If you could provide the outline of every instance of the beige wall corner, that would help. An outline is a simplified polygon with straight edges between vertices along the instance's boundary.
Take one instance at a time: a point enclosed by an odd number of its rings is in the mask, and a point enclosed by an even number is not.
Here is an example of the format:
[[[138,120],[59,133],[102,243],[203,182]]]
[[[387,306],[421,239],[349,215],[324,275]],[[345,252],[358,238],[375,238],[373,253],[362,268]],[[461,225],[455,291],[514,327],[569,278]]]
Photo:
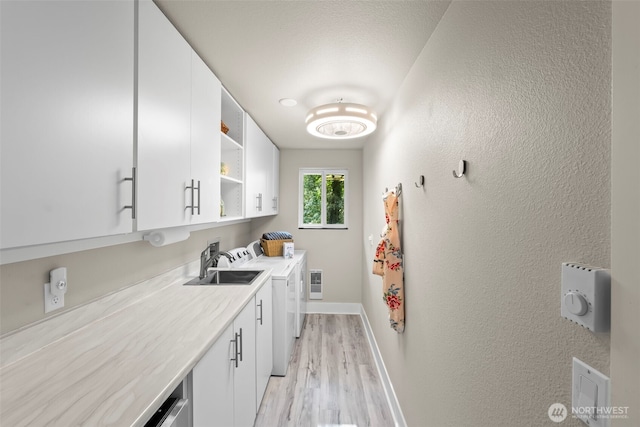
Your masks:
[[[612,278],[611,382],[613,406],[628,407],[628,418],[615,419],[611,426],[620,427],[640,426],[640,272],[638,268],[640,264],[640,120],[640,17],[640,1],[614,1],[612,6],[612,204],[611,258]]]

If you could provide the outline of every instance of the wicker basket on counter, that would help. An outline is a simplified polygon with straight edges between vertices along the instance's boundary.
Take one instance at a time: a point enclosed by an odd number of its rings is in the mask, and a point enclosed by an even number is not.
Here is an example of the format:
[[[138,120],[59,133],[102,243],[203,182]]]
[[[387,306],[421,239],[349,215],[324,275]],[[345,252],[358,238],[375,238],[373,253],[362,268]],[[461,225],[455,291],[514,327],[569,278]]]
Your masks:
[[[293,242],[293,239],[269,240],[261,239],[261,245],[265,255],[270,257],[283,256],[283,243],[288,242]]]

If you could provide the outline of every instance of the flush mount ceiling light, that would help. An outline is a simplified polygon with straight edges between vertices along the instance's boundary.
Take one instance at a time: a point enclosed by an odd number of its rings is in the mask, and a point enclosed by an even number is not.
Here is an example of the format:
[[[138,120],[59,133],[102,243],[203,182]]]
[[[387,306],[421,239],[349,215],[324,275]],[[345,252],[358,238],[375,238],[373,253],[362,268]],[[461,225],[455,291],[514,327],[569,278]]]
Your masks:
[[[283,98],[279,100],[279,102],[282,106],[291,107],[297,105],[297,101],[295,99],[289,98]]]
[[[312,135],[323,138],[336,139],[347,139],[361,137],[371,134],[376,128],[377,118],[374,112],[368,107],[363,105],[350,103],[342,103],[340,99],[338,102],[319,106],[309,111],[306,121],[307,131]]]

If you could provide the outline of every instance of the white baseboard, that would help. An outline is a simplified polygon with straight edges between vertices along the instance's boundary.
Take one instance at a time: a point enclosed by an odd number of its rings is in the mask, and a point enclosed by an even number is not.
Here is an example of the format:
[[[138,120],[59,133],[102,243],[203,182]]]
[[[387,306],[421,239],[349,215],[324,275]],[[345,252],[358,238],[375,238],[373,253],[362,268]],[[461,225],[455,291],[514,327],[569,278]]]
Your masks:
[[[360,304],[361,308],[360,315],[363,322],[365,332],[367,336],[370,346],[388,403],[390,407],[394,421],[395,427],[407,427],[406,421],[403,414],[398,400],[381,355],[374,336],[364,308]]]
[[[322,302],[306,301],[306,313],[340,314],[357,314],[359,315],[362,311],[362,305],[359,303],[340,303]]]
[[[388,403],[391,410],[394,421],[395,427],[407,427],[406,421],[404,417],[378,347],[369,322],[363,307],[361,303],[335,303],[307,301],[306,306],[306,313],[339,314],[353,314],[360,315],[364,326],[364,330],[368,340],[385,394]]]

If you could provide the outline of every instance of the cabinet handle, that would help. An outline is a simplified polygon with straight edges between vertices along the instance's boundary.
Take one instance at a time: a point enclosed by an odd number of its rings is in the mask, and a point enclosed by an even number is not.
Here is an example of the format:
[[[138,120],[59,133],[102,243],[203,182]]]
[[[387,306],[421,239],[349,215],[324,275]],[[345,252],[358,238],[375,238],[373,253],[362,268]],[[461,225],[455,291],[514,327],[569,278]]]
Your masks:
[[[197,191],[197,214],[200,215],[200,208],[201,202],[200,204],[201,196],[200,198],[201,190],[200,186],[201,188],[200,180],[197,181],[198,184],[196,189]]]
[[[240,328],[239,337],[240,342],[239,346],[240,350],[239,355],[240,359],[238,360],[242,361],[243,359],[243,341],[242,332],[242,328]]]
[[[261,212],[262,210],[262,193],[258,193],[258,194],[256,197],[257,201],[257,205],[256,207],[257,211]]]
[[[264,324],[263,323],[263,303],[261,299],[260,302],[258,305],[260,308],[260,315],[258,319],[256,319],[260,321],[260,325]]]
[[[127,205],[122,209],[131,209],[131,217],[132,219],[136,219],[136,169],[134,166],[132,169],[132,176],[130,177],[126,177],[125,176],[124,181],[131,181],[132,183],[132,198],[131,205]]]
[[[277,210],[278,208],[278,198],[277,196],[273,198],[273,210]]]
[[[191,209],[191,215],[194,215],[195,204],[194,195],[195,188],[194,181],[195,180],[191,179],[191,185],[185,187],[185,190],[190,189],[191,197],[191,205],[186,206],[185,209]]]
[[[235,363],[235,367],[238,368],[238,354],[239,356],[238,347],[238,333],[235,333],[235,338],[229,342],[235,343],[234,344],[234,357],[229,360],[236,362]]]

